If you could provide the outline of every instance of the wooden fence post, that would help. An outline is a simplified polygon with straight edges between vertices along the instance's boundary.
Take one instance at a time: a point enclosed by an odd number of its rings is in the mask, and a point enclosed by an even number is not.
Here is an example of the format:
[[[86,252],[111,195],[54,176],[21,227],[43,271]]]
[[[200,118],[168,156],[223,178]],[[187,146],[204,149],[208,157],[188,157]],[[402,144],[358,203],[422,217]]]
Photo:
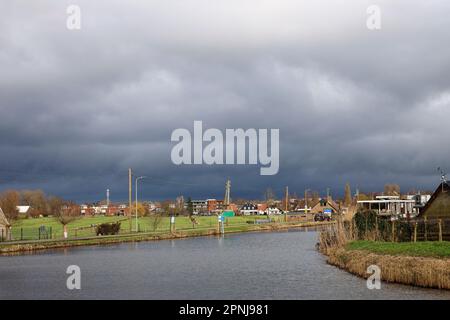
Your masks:
[[[375,218],[375,241],[377,241],[379,237],[378,236],[378,219],[376,215]]]
[[[392,242],[395,242],[395,221],[392,221]]]
[[[438,220],[439,232],[439,241],[442,242],[442,220],[440,219]]]
[[[417,242],[417,222],[415,222],[414,229],[414,243]]]
[[[428,218],[424,217],[424,240],[427,241],[428,239],[427,224],[427,219]]]
[[[365,237],[367,241],[368,235],[368,214],[366,214],[365,227]]]

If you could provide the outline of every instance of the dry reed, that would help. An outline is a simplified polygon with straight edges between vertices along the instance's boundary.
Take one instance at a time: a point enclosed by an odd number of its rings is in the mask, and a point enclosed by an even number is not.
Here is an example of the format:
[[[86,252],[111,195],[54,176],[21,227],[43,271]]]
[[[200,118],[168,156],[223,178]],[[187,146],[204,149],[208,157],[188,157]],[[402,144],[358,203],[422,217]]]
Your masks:
[[[385,281],[425,287],[445,289],[450,289],[450,259],[429,258],[423,257],[398,256],[377,254],[361,250],[348,250],[345,248],[347,243],[358,239],[353,221],[344,225],[341,220],[338,223],[321,232],[319,238],[319,248],[321,252],[328,256],[327,262],[356,275],[366,278],[370,275],[367,271],[368,266],[373,265],[377,265],[381,270],[381,279]],[[377,229],[364,234],[364,240],[370,240],[374,241],[380,239]]]

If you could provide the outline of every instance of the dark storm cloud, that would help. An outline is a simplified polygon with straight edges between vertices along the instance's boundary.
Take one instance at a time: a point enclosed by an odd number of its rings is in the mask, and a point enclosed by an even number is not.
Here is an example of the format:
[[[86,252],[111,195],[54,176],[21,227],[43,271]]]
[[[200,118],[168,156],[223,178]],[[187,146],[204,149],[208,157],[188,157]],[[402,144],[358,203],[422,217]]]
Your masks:
[[[305,187],[322,191],[329,186],[338,194],[347,180],[365,190],[379,190],[387,182],[399,182],[403,188],[432,188],[437,182],[435,167],[448,165],[450,151],[444,138],[449,136],[450,96],[450,47],[447,43],[450,27],[448,16],[450,5],[447,1],[429,1],[421,5],[404,1],[378,1],[382,14],[382,29],[370,32],[366,27],[366,7],[372,3],[361,1],[221,1],[112,1],[43,1],[38,3],[26,1],[5,1],[0,9],[0,168],[0,189],[42,187],[47,191],[80,200],[96,200],[108,186],[116,199],[126,199],[127,167],[134,167],[137,173],[150,176],[143,189],[148,198],[172,197],[181,194],[197,197],[222,197],[225,178],[232,178],[234,197],[260,197],[266,187],[272,187],[280,194],[284,185],[301,194]],[[170,134],[176,127],[192,130],[193,120],[202,120],[205,128],[280,128],[280,172],[277,176],[259,177],[259,166],[174,166],[170,160]],[[66,30],[66,6],[78,3],[82,14],[82,30]]]

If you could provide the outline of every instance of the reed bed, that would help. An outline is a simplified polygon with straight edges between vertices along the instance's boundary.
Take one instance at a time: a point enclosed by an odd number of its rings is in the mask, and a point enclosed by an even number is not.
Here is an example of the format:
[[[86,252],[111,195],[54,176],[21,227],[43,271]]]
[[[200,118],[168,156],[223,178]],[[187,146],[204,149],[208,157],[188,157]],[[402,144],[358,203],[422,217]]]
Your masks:
[[[450,259],[442,259],[426,257],[413,257],[400,255],[396,256],[376,254],[358,250],[347,250],[343,247],[328,251],[328,263],[338,267],[366,279],[370,274],[366,272],[369,265],[377,265],[381,271],[381,279],[384,281],[424,287],[444,289],[450,289]]]
[[[362,234],[357,228],[353,220],[350,222],[339,221],[334,225],[320,232],[318,247],[321,252],[327,256],[327,262],[332,265],[336,266],[358,276],[365,278],[371,275],[366,270],[371,265],[377,265],[381,270],[381,278],[383,281],[399,283],[417,286],[444,289],[450,289],[450,258],[424,257],[401,255],[378,254],[365,250],[349,250],[348,243],[359,240],[377,241],[382,237],[377,229],[368,230]]]

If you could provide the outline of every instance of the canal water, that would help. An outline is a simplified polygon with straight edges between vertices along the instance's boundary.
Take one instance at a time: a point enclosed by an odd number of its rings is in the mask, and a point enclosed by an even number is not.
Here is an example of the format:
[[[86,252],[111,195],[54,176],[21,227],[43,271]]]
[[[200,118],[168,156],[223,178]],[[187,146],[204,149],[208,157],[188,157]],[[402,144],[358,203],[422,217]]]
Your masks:
[[[365,280],[326,264],[324,257],[316,251],[317,231],[292,230],[280,232],[248,233],[227,235],[223,238],[209,237],[76,248],[52,250],[29,255],[0,257],[0,300],[5,299],[450,299],[450,291],[417,288],[401,285],[382,283],[381,290],[368,290]],[[81,290],[68,290],[66,286],[67,277],[66,270],[69,265],[78,265],[81,270]]]

